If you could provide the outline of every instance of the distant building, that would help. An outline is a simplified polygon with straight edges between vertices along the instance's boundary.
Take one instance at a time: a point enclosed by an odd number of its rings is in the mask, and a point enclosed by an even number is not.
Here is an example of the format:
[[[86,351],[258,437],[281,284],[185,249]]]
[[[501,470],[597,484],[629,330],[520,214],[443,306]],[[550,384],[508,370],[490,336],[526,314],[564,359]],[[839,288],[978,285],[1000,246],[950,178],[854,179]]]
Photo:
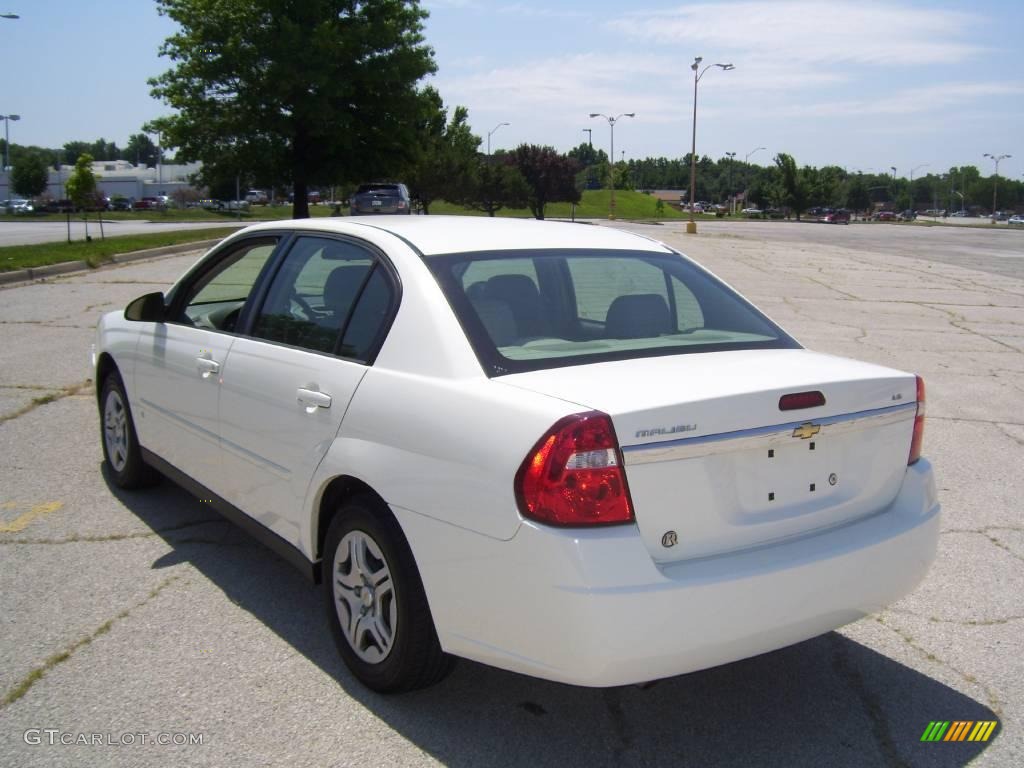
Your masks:
[[[161,165],[155,168],[136,166],[127,160],[93,161],[92,168],[97,178],[97,187],[101,194],[111,198],[118,196],[133,200],[162,195],[173,196],[175,191],[193,188],[190,178],[201,170],[201,163]],[[67,197],[64,185],[74,169],[74,165],[62,165],[56,170],[51,168],[46,195],[57,200]],[[9,188],[9,172],[0,172],[0,200],[16,196]]]

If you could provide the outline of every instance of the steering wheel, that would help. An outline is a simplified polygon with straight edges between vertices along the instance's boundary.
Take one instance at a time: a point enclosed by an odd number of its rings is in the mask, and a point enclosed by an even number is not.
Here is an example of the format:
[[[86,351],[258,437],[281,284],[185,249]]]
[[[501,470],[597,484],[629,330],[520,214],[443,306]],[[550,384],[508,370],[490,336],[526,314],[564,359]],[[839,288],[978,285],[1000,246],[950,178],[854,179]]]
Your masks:
[[[317,317],[317,313],[305,299],[299,295],[297,291],[293,291],[291,295],[290,300],[299,306],[306,315],[306,319],[312,321]]]

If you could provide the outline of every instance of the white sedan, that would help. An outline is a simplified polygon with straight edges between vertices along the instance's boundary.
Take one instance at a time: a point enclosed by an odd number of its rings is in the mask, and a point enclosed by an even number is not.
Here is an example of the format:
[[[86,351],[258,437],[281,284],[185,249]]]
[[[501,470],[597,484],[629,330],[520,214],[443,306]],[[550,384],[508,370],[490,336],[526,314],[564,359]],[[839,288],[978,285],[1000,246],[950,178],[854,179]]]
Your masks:
[[[940,514],[930,463],[921,457],[925,395],[921,379],[908,373],[809,351],[724,283],[684,256],[653,240],[602,227],[542,222],[430,216],[272,222],[243,229],[209,252],[165,294],[148,294],[98,322],[95,368],[106,470],[120,487],[140,487],[164,474],[212,504],[314,579],[319,580],[340,653],[357,678],[378,691],[405,691],[441,680],[456,656],[555,681],[596,687],[652,680],[738,660],[812,638],[878,610],[915,588],[935,556]]]

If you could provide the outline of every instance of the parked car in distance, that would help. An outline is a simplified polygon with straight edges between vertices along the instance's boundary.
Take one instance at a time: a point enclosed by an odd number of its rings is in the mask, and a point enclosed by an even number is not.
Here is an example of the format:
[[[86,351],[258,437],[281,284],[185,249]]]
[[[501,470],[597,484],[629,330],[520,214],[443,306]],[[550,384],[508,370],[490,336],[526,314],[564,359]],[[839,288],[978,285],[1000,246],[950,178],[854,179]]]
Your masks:
[[[1008,219],[1008,226],[1013,227],[1024,227],[1024,216],[1020,215],[1014,215]]]
[[[269,199],[267,193],[262,190],[254,189],[248,191],[244,199],[251,204],[266,205]]]
[[[146,196],[134,202],[133,206],[134,210],[165,210],[167,205],[160,197],[154,196]]]
[[[546,679],[587,686],[614,686],[652,680],[731,662],[806,640],[877,611],[914,589],[936,554],[941,515],[931,465],[922,455],[925,385],[914,374],[807,350],[749,302],[693,261],[652,239],[601,226],[465,217],[279,220],[244,228],[210,251],[166,293],[150,293],[99,319],[93,353],[106,475],[121,488],[141,487],[164,473],[253,534],[322,586],[322,602],[340,654],[355,676],[372,689],[391,693],[429,685],[445,675],[455,655]]]
[[[839,224],[849,224],[851,219],[850,212],[844,209],[837,209],[833,210],[828,210],[824,215],[822,220],[826,223]]]
[[[133,210],[132,200],[122,197],[114,197],[110,203],[110,209],[114,211],[129,211]]]
[[[895,221],[897,218],[897,214],[892,211],[878,211],[874,216],[875,219],[879,221]]]
[[[25,214],[33,212],[34,208],[32,202],[24,198],[13,198],[4,201],[2,206],[7,212],[17,214]]]
[[[350,215],[354,216],[361,215],[393,214],[406,215],[411,214],[411,201],[407,187],[401,183],[380,183],[361,184],[350,199]]]
[[[762,212],[759,208],[753,207],[750,207],[742,209],[741,213],[745,216],[756,218],[761,216]]]
[[[898,215],[897,220],[902,221],[912,221],[916,220],[917,216],[916,212],[912,210],[908,209],[903,211]]]

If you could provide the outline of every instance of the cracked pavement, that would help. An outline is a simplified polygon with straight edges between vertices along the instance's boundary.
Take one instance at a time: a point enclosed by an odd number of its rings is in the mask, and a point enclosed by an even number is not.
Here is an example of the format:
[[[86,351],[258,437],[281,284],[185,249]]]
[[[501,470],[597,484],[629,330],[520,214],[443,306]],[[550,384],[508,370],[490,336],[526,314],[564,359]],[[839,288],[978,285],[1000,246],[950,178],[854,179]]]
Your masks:
[[[924,229],[916,258],[911,227],[705,226],[697,237],[682,235],[682,226],[622,225],[679,247],[735,286],[809,347],[920,372],[929,386],[925,453],[934,463],[944,513],[938,560],[919,589],[888,610],[815,640],[757,658],[644,686],[597,690],[561,686],[461,661],[451,677],[435,688],[400,697],[370,695],[351,678],[336,655],[316,591],[285,563],[170,482],[145,493],[118,491],[104,481],[88,352],[97,315],[148,291],[163,289],[198,256],[195,252],[0,290],[0,703],[0,765],[376,765],[533,766],[674,765],[1020,765],[1024,760],[1024,657],[1020,632],[1024,614],[1024,475],[1024,236],[1007,239],[1005,255],[967,258],[974,237],[980,253],[991,254],[993,233],[954,230],[944,251],[941,229]],[[22,735],[30,727],[76,734],[203,733],[203,745],[28,745]],[[930,720],[999,720],[989,743],[922,744],[919,740]]]

